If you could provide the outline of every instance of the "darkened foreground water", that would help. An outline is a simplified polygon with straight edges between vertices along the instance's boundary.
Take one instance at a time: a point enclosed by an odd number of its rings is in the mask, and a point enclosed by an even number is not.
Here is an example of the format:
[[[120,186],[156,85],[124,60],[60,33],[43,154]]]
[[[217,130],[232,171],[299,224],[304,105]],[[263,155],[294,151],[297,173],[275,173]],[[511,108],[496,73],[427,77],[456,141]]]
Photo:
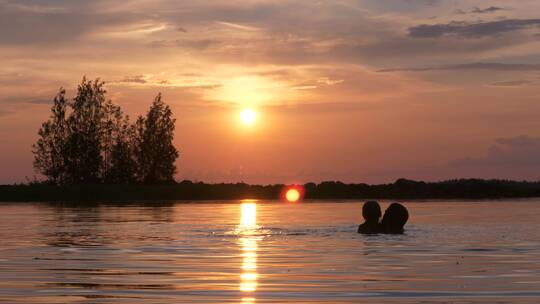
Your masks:
[[[354,233],[361,218],[361,203],[306,203],[296,204],[239,202],[235,203],[171,204],[157,207],[136,205],[122,206],[99,205],[88,207],[71,207],[67,205],[29,204],[0,204],[0,303],[355,303],[537,303],[540,296],[540,200],[497,202],[419,202],[406,204],[411,214],[406,235],[396,236],[364,236]]]

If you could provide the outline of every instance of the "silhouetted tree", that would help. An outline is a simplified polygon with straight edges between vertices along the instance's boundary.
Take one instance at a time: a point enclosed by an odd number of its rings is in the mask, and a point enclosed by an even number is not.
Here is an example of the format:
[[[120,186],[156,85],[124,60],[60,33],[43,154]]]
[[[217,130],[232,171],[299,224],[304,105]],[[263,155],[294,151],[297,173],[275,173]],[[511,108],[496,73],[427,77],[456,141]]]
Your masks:
[[[172,141],[174,136],[175,122],[169,106],[164,104],[160,93],[156,97],[145,118],[140,116],[136,122],[135,129],[137,141],[136,146],[136,155],[138,174],[139,180],[145,183],[165,183],[174,181],[174,174],[176,170],[175,161],[178,158],[179,154]]]
[[[136,181],[137,164],[135,160],[135,128],[130,123],[128,117],[125,117],[120,126],[118,126],[110,152],[110,164],[105,181],[108,182],[118,184],[128,184]]]
[[[103,139],[103,121],[105,117],[105,92],[104,83],[98,79],[94,81],[89,81],[84,78],[78,87],[77,94],[72,103],[72,112],[68,119],[69,133],[66,146],[66,166],[67,176],[71,179],[67,182],[74,183],[96,183],[100,182],[103,157],[102,153]]]
[[[35,169],[48,178],[49,181],[55,183],[62,183],[67,177],[65,173],[65,147],[68,129],[66,118],[66,112],[68,103],[65,97],[65,90],[61,88],[55,98],[51,111],[51,117],[45,122],[44,122],[38,132],[39,137],[37,141],[33,146],[34,162],[33,162]]]
[[[115,146],[120,142],[125,141],[124,135],[125,131],[123,129],[125,124],[129,125],[129,121],[127,117],[125,119],[120,107],[114,104],[108,99],[103,106],[104,117],[101,125],[102,151],[103,162],[102,163],[101,174],[105,182],[113,182],[112,178],[113,162],[115,162],[113,155],[113,151],[115,150]],[[117,152],[115,156],[118,156]]]

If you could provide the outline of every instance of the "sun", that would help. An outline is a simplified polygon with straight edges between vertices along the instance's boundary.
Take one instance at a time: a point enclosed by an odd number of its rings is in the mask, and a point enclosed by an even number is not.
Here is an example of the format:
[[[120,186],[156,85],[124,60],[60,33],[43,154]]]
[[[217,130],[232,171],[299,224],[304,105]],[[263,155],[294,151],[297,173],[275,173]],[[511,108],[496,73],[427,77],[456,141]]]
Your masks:
[[[248,108],[243,110],[242,110],[240,114],[240,118],[243,124],[250,125],[252,124],[256,121],[257,115],[257,113],[253,110]]]
[[[293,188],[288,190],[287,191],[285,196],[288,202],[297,202],[300,198],[300,192],[296,189]]]

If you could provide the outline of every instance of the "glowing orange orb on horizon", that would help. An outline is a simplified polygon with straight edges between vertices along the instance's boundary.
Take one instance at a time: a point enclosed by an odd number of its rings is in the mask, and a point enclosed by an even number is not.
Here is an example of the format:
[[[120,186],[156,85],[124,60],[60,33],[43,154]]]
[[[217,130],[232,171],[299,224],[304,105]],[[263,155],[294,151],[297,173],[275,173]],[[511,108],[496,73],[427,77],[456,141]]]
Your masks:
[[[286,191],[285,197],[288,202],[297,202],[300,198],[300,192],[296,189],[293,188]]]

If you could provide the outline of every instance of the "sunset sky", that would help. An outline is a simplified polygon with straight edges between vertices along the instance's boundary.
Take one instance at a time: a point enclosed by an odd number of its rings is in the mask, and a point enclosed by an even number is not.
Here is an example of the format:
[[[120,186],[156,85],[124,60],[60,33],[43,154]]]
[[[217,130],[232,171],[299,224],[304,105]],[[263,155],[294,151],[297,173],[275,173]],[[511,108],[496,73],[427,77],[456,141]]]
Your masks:
[[[71,98],[83,75],[107,81],[108,96],[132,117],[144,113],[157,93],[161,92],[177,118],[175,143],[180,153],[177,178],[214,182],[285,183],[330,180],[376,183],[391,182],[400,177],[427,180],[438,180],[460,177],[540,179],[540,0],[473,1],[469,0],[309,0],[302,1],[238,0],[175,1],[171,0],[80,1],[75,0],[0,1],[0,183],[24,182],[26,177],[37,175],[32,167],[31,147],[41,122],[47,119],[54,94],[63,86]],[[245,125],[240,119],[240,112],[247,108],[257,112],[256,121]]]

